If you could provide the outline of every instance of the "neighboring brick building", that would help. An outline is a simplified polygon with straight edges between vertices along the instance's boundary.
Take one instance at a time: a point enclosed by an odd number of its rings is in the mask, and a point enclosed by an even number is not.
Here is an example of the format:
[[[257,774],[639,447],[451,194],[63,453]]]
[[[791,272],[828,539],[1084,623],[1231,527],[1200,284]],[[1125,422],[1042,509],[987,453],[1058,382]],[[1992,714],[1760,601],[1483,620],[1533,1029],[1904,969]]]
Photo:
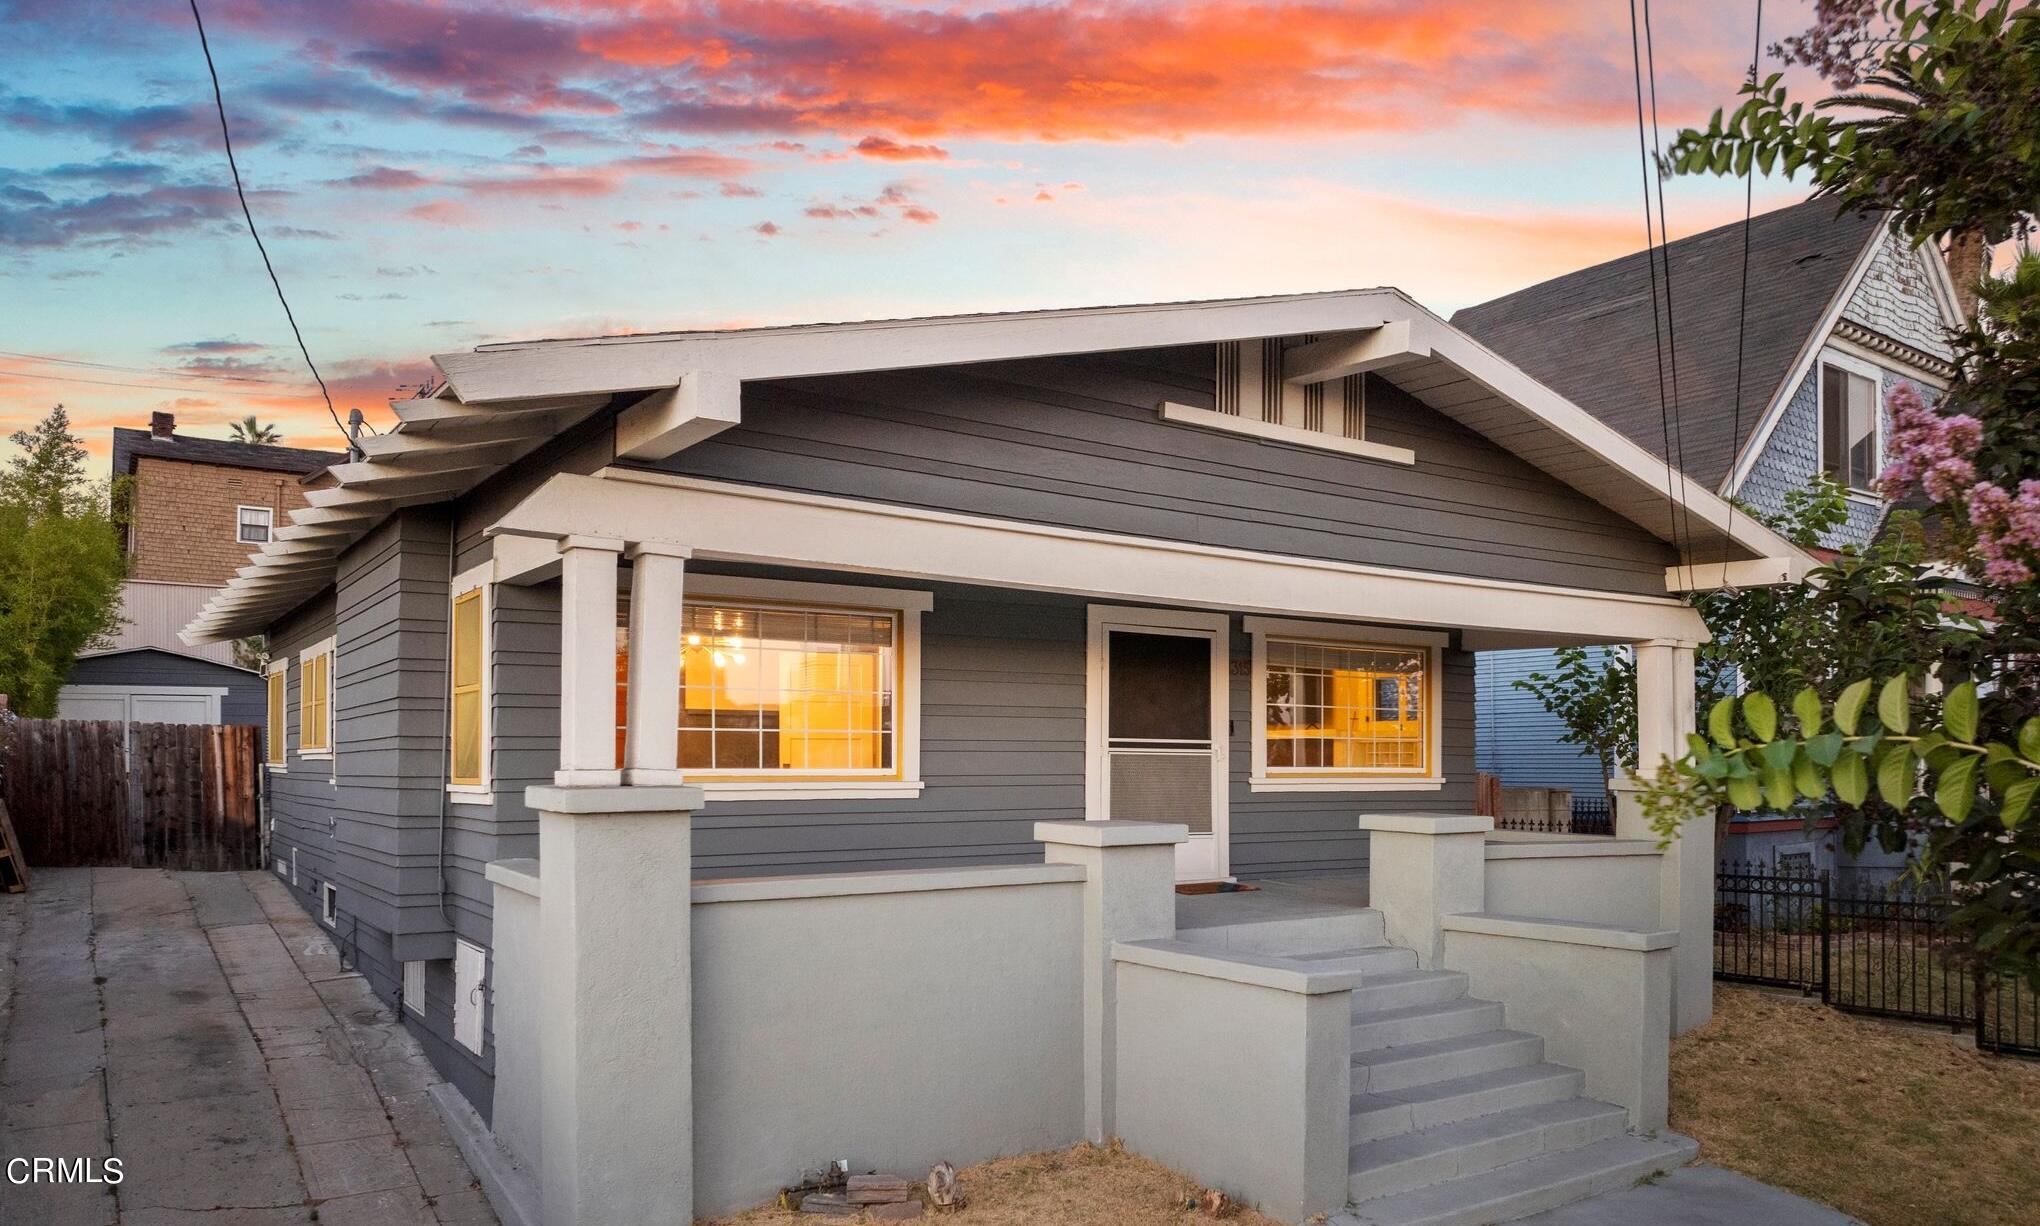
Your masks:
[[[232,643],[192,648],[177,637],[216,589],[231,578],[287,519],[288,511],[307,505],[306,492],[332,483],[323,470],[347,459],[346,453],[259,445],[177,436],[173,415],[157,412],[148,430],[114,429],[112,468],[115,480],[131,479],[125,545],[132,559],[129,580],[123,587],[123,627],[106,648],[81,657],[59,699],[65,717],[171,722],[260,722],[263,705],[262,680],[236,661]]]

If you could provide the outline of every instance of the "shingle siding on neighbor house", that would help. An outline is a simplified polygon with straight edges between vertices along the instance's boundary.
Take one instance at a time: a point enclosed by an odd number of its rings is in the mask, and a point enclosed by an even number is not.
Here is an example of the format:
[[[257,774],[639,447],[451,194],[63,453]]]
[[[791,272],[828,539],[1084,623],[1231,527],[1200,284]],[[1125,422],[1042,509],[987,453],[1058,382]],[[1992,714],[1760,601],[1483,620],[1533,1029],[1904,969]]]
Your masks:
[[[1946,361],[1954,355],[1946,337],[1945,324],[1933,286],[1936,275],[1929,271],[1922,253],[1913,249],[1887,231],[1883,232],[1866,273],[1844,310],[1844,316]]]
[[[1377,377],[1368,379],[1367,437],[1415,450],[1416,464],[1404,466],[1166,423],[1156,411],[1165,400],[1212,408],[1216,357],[1211,345],[1169,349],[798,380],[745,386],[742,423],[653,466],[663,471],[955,512],[1312,558],[1603,590],[1660,594],[1671,552],[1656,538]]]

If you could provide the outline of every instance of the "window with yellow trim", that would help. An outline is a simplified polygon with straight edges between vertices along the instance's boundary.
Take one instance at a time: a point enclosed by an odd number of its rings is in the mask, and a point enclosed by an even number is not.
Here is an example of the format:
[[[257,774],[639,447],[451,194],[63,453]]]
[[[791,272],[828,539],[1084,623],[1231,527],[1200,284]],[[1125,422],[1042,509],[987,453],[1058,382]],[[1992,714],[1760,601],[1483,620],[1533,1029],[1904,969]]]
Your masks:
[[[450,723],[451,750],[450,783],[478,786],[482,781],[483,753],[483,685],[484,669],[482,589],[478,587],[454,597],[452,608],[452,711]]]
[[[1430,773],[1431,692],[1430,652],[1427,648],[1323,642],[1270,637],[1266,642],[1266,704],[1263,714],[1267,774],[1298,777],[1343,775],[1422,776]]]
[[[300,728],[299,749],[301,754],[331,753],[331,670],[332,652],[330,648],[308,657],[302,662],[300,688]]]
[[[679,764],[691,779],[900,779],[899,715],[902,617],[897,611],[718,601],[685,604],[682,629]],[[627,640],[618,634],[618,736],[620,753],[626,704]]]
[[[287,677],[287,663],[281,662],[271,667],[266,677],[265,759],[268,765],[280,767],[285,765],[287,757],[286,693]]]

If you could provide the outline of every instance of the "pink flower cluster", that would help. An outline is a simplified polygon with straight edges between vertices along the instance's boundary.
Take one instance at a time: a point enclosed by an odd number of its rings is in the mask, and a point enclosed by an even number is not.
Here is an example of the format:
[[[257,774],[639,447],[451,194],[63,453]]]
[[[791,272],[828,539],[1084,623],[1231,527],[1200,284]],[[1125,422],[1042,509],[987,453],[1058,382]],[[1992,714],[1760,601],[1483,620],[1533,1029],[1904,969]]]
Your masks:
[[[1893,501],[1904,496],[1916,481],[1938,502],[1952,502],[1978,478],[1970,458],[1982,442],[1982,424],[1975,418],[1964,414],[1942,415],[1926,404],[1911,384],[1899,381],[1885,399],[1891,420],[1891,461],[1878,478],[1879,490]]]
[[[1990,481],[1978,483],[1968,490],[1969,520],[1978,533],[1978,549],[1985,560],[1984,576],[1989,582],[2005,585],[2028,582],[2034,578],[2033,561],[2040,558],[2040,479],[2023,479],[2016,497]]]
[[[1899,499],[1917,482],[1938,504],[1967,503],[1968,520],[1978,534],[1977,547],[1984,561],[1983,579],[1996,585],[2031,582],[2040,561],[2040,479],[2022,479],[2016,495],[1990,481],[1980,481],[1971,458],[1982,443],[1982,424],[1974,417],[1960,414],[1942,415],[1926,404],[1911,385],[1900,382],[1885,399],[1891,418],[1891,461],[1879,477],[1879,488],[1888,498]]]

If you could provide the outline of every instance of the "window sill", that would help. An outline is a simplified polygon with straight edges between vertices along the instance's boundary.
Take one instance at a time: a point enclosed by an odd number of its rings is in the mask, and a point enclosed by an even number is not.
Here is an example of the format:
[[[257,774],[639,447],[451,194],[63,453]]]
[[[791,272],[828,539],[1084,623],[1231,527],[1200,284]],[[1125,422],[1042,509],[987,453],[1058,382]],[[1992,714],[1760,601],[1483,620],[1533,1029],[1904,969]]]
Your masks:
[[[302,761],[317,761],[330,762],[334,758],[331,750],[313,750],[311,751],[300,751],[296,756]]]
[[[1249,779],[1250,792],[1291,793],[1402,792],[1437,791],[1447,782],[1441,777],[1417,778],[1289,778],[1265,776],[1256,776]]]
[[[918,798],[924,786],[923,782],[890,780],[865,782],[851,780],[817,781],[724,780],[720,781],[704,781],[699,784],[707,801],[802,801],[825,800],[905,799]]]
[[[1362,439],[1354,439],[1165,401],[1159,408],[1160,418],[1169,423],[1243,435],[1264,441],[1340,453],[1360,458],[1404,465],[1415,465],[1414,450]]]
[[[271,773],[278,774],[288,774],[287,764],[278,762],[265,762],[264,765]]]
[[[492,788],[487,785],[461,784],[449,784],[444,788],[452,804],[476,807],[493,807],[495,803],[495,794]]]

